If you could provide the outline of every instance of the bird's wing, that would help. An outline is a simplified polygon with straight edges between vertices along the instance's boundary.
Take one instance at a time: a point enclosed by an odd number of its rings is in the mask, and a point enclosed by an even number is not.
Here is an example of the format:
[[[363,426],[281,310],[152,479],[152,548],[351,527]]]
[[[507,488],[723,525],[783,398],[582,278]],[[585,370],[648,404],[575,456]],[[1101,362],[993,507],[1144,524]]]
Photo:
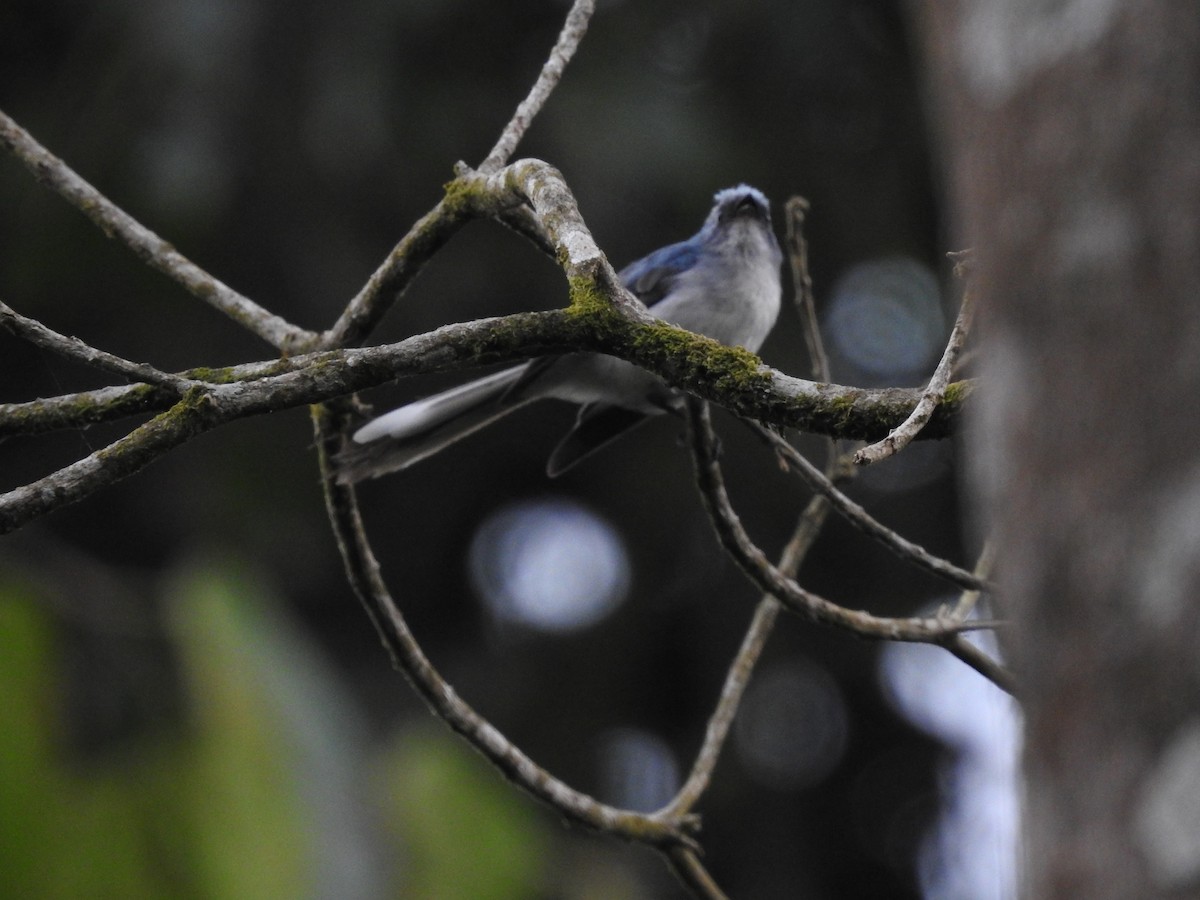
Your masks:
[[[679,275],[694,266],[699,256],[700,244],[693,238],[688,240],[663,247],[628,265],[619,274],[622,283],[649,307],[660,300],[669,292],[674,281]]]

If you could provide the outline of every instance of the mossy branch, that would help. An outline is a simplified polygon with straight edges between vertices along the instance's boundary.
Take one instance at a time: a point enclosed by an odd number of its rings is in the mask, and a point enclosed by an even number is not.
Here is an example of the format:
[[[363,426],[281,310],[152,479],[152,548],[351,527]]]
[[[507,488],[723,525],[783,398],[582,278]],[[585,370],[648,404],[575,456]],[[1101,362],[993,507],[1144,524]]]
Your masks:
[[[178,373],[181,378],[210,385],[216,396],[227,398],[236,418],[320,402],[406,377],[472,368],[556,352],[597,351],[627,359],[663,377],[669,383],[753,419],[839,438],[864,439],[880,436],[906,417],[920,399],[921,389],[863,389],[796,378],[769,367],[755,355],[660,322],[631,321],[603,306],[584,311],[574,306],[563,310],[520,314],[453,324],[385,346],[316,352],[283,359],[217,368],[197,368]],[[159,386],[138,383],[18,403],[0,404],[0,437],[37,434],[169,409],[179,398],[175,392]],[[973,381],[952,384],[941,407],[920,437],[937,439],[953,433],[974,387]]]

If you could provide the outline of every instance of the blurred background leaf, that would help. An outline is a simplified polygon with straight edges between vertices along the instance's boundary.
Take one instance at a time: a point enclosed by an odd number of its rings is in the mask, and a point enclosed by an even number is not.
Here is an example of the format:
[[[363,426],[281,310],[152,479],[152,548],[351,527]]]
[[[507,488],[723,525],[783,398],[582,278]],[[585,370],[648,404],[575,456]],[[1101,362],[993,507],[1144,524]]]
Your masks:
[[[515,794],[486,762],[441,726],[431,722],[410,727],[380,752],[379,797],[388,798],[387,823],[405,849],[404,856],[403,895],[418,900],[450,900],[454,898],[478,898],[482,900],[517,900],[538,895],[543,882],[548,838],[539,819],[531,813],[529,801]]]

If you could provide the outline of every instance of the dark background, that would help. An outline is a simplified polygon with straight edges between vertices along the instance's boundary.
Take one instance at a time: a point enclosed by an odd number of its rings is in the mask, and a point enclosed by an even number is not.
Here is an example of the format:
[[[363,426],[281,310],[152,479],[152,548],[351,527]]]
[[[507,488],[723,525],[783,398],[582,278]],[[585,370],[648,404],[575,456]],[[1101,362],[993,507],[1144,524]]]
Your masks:
[[[564,3],[374,2],[9,2],[0,7],[0,106],[104,193],[225,282],[302,327],[325,328],[413,221],[435,203],[456,159],[479,163],[535,77],[566,13]],[[546,481],[543,461],[573,413],[552,405],[530,408],[413,470],[363,487],[361,498],[387,578],[428,652],[464,697],[551,772],[613,800],[600,757],[614,728],[654,737],[686,768],[753,607],[756,594],[719,550],[695,495],[678,422],[659,421],[559,481]],[[617,266],[696,230],[715,190],[745,180],[773,199],[780,235],[782,201],[799,193],[813,204],[808,234],[818,305],[856,264],[902,257],[942,276],[945,241],[919,72],[898,2],[602,3],[577,59],[518,151],[561,168],[597,241]],[[323,512],[307,415],[295,410],[227,427],[184,446],[133,478],[27,527],[0,547],[7,572],[37,584],[54,631],[60,751],[91,766],[130,765],[144,742],[189,729],[196,698],[162,615],[180,570],[230,565],[270,584],[280,614],[310,644],[362,724],[364,754],[428,716],[387,659],[347,586]],[[731,743],[702,807],[707,864],[733,897],[915,896],[915,849],[937,810],[936,745],[891,709],[880,684],[875,646],[785,616],[768,648],[763,671],[803,669],[835,699],[846,726],[834,760],[817,778],[771,781]],[[19,311],[110,351],[169,370],[270,358],[272,350],[147,268],[33,181],[14,159],[0,161],[0,297]],[[564,498],[606,519],[628,547],[633,576],[626,600],[595,625],[563,634],[495,620],[467,575],[468,548],[482,521],[511,502]],[[452,321],[564,304],[566,287],[553,265],[499,226],[473,224],[439,254],[371,341],[390,341]],[[804,586],[851,607],[898,615],[947,598],[947,591],[833,520],[801,573]],[[850,489],[875,515],[933,551],[964,563],[951,446],[938,445]],[[751,534],[776,555],[808,496],[736,423],[719,417],[732,492]],[[561,830],[539,809],[549,869],[539,893],[559,897],[602,855],[608,896],[673,896],[677,888],[649,853]],[[0,334],[0,403],[53,395],[105,383],[95,374]],[[129,423],[0,444],[2,488],[24,484],[122,435]],[[788,284],[780,323],[761,355],[784,372],[809,374]],[[834,357],[838,382],[914,384],[936,356],[910,370],[864,371]],[[453,376],[383,387],[365,399],[382,406],[457,380]],[[376,835],[372,860],[405,886],[405,867]],[[111,628],[115,603],[135,627]],[[804,720],[804,705],[779,712]]]

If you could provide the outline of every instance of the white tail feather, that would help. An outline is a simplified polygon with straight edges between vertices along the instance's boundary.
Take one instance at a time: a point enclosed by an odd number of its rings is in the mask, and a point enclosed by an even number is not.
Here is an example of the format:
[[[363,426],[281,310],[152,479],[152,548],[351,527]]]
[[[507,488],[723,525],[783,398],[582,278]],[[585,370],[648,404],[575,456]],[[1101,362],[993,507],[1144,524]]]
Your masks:
[[[352,446],[338,457],[339,481],[349,483],[399,470],[427,457],[512,411],[528,401],[525,397],[502,403],[505,393],[520,378],[526,366],[517,366],[453,388],[401,407],[368,422],[354,433]]]

